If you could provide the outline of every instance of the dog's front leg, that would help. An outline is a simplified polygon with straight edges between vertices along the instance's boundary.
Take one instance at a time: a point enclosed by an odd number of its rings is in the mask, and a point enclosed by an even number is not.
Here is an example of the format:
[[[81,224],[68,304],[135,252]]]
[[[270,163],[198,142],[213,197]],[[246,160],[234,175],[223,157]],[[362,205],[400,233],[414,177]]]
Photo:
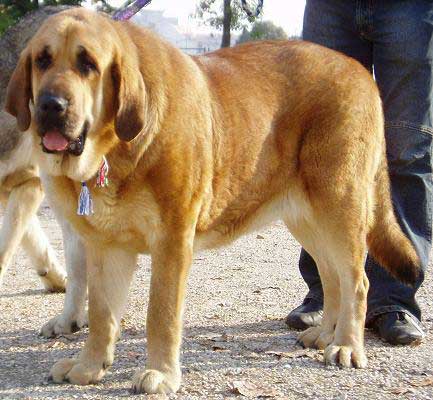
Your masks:
[[[65,220],[56,213],[58,221],[62,228],[66,267],[68,276],[66,293],[63,311],[58,315],[49,320],[42,328],[40,334],[45,337],[49,338],[57,336],[61,334],[68,334],[79,330],[88,323],[87,312],[85,308],[87,296],[87,283],[86,262],[85,249],[79,237]]]
[[[108,247],[104,248],[92,248],[86,248],[87,259],[89,300],[89,336],[82,350],[77,358],[60,360],[52,368],[50,374],[54,382],[59,383],[65,381],[75,384],[84,385],[97,382],[105,375],[106,369],[113,363],[115,343],[120,333],[120,321],[126,301],[129,287],[137,261],[137,255],[117,248]]]
[[[181,380],[180,361],[179,361],[182,327],[182,319],[186,282],[192,258],[192,240],[188,239],[188,235],[178,235],[181,237],[171,237],[166,239],[163,245],[159,246],[156,252],[152,252],[152,270],[149,305],[147,319],[148,355],[146,369],[137,371],[133,378],[133,388],[135,392],[158,393],[167,393],[176,392],[179,388]]]

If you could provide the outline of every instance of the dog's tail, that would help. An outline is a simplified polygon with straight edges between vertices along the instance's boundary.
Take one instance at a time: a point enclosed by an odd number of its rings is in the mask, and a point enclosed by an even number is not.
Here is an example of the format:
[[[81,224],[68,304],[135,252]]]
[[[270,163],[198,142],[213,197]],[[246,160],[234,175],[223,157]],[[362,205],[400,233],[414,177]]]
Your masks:
[[[390,191],[390,183],[385,150],[383,150],[379,167],[376,174],[374,194],[374,209],[373,218],[369,233],[367,236],[367,241],[369,252],[389,273],[402,282],[411,285],[415,283],[420,272],[420,260],[411,242],[405,235],[399,225],[394,214]]]

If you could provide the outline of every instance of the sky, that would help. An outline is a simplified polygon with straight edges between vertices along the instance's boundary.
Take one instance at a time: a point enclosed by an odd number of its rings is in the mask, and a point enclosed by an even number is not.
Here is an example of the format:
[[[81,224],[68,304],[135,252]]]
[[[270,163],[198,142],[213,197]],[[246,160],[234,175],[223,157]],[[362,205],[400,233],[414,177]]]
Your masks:
[[[270,20],[284,29],[289,36],[300,34],[302,29],[302,21],[305,4],[305,0],[264,0],[263,19]],[[150,10],[164,10],[165,17],[177,17],[182,28],[186,30],[193,31],[197,30],[197,22],[188,17],[195,11],[195,7],[199,0],[153,0],[146,8]],[[109,0],[109,3],[116,7],[123,4],[124,0]]]

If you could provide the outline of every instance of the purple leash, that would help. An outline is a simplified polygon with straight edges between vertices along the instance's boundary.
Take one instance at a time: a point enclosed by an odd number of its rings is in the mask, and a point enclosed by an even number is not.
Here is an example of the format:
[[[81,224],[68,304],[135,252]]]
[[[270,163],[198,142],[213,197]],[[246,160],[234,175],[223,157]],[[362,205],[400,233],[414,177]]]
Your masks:
[[[115,20],[128,20],[132,17],[144,7],[148,5],[151,1],[152,0],[137,0],[131,4],[130,5],[123,8],[114,13],[115,14],[111,17]]]
[[[242,0],[241,2],[242,6],[243,9],[248,16],[248,17],[253,18],[255,18],[259,16],[262,11],[263,7],[264,0],[259,0],[257,6],[255,10],[250,9],[248,5],[246,0]]]

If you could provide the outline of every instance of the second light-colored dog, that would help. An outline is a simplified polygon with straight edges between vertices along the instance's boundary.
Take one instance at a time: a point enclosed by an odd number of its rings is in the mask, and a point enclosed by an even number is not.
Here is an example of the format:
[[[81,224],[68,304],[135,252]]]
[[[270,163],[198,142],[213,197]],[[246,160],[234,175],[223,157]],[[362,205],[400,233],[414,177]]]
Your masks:
[[[66,276],[51,247],[46,236],[40,226],[36,213],[44,197],[38,169],[31,159],[33,145],[31,136],[17,131],[15,119],[4,112],[0,112],[0,200],[4,208],[3,222],[0,231],[0,287],[12,258],[21,243],[37,273],[40,277],[45,288],[49,291],[64,291]]]

